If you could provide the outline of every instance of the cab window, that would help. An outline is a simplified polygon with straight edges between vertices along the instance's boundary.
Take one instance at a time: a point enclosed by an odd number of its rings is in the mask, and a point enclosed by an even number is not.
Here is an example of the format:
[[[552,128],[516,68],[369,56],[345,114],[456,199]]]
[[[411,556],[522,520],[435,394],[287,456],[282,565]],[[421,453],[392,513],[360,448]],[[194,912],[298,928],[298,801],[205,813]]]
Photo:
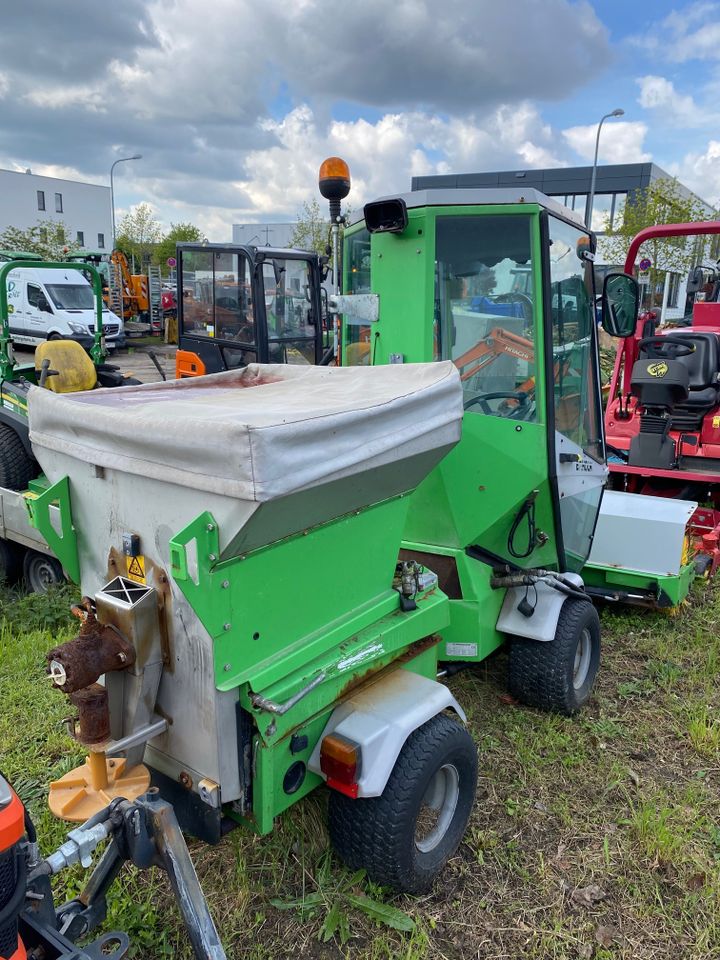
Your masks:
[[[29,305],[38,308],[39,306],[39,301],[41,293],[41,288],[35,284],[27,283],[27,300]]]
[[[602,415],[596,354],[594,343],[596,321],[595,316],[592,262],[584,256],[591,246],[587,233],[552,216],[549,220],[550,297],[553,365],[552,372],[554,415],[556,429],[597,461],[603,460],[601,419]]]
[[[197,251],[189,250],[183,254],[183,332],[192,336],[212,338],[240,345],[249,352],[256,352],[255,314],[252,293],[250,263],[244,255],[225,251],[202,250]]]
[[[314,311],[314,291],[312,285],[311,265],[307,260],[277,257],[262,263],[264,301],[268,343],[268,361],[272,363],[311,364],[315,363],[317,329]]]
[[[459,369],[463,388],[465,409],[473,414],[529,421],[537,420],[536,385],[536,311],[531,244],[531,218],[527,216],[486,215],[482,216],[438,217],[436,224],[435,305],[433,321],[435,359],[451,359]]]
[[[345,252],[346,261],[345,266],[346,275],[345,290],[348,294],[370,293],[371,237],[367,229],[361,229],[347,240]],[[353,323],[351,318],[345,316],[345,339],[343,363],[348,366],[361,365],[369,365],[371,360],[370,351],[371,329],[367,323]]]

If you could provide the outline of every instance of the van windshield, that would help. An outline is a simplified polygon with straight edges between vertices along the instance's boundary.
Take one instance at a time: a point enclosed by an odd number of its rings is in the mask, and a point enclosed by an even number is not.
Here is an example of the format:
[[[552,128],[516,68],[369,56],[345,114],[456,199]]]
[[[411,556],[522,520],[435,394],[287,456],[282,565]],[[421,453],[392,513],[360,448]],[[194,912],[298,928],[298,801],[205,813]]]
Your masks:
[[[94,295],[91,287],[84,284],[57,284],[45,286],[56,308],[61,309],[94,309]]]

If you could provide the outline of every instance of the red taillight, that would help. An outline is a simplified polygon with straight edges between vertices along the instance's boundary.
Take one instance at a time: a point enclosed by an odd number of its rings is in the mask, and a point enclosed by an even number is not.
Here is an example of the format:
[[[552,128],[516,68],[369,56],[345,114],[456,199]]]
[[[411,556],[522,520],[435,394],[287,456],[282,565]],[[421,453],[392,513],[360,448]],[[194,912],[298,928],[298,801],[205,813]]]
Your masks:
[[[322,740],[320,755],[320,766],[322,773],[326,776],[328,786],[352,798],[357,798],[358,792],[358,785],[361,769],[361,749],[358,744],[341,735],[335,734],[330,734]]]

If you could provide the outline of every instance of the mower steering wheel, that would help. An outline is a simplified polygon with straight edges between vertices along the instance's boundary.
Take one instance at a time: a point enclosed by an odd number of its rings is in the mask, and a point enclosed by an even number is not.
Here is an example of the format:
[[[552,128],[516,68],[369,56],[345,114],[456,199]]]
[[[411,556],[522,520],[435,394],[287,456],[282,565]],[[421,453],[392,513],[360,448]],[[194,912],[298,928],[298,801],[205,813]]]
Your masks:
[[[696,351],[696,343],[688,337],[675,337],[653,336],[641,339],[638,345],[639,351],[646,347],[649,359],[674,359],[691,355]],[[667,346],[669,350],[662,350]]]
[[[533,303],[528,295],[518,292],[500,294],[492,297],[493,301],[497,303],[519,303],[523,309],[524,319],[532,323],[533,317]]]
[[[489,401],[499,399],[513,399],[518,401],[519,409],[525,410],[528,404],[529,397],[527,393],[522,391],[514,392],[502,392],[482,393],[478,394],[463,403],[465,411],[478,402],[482,410],[487,415],[495,415],[489,405]]]

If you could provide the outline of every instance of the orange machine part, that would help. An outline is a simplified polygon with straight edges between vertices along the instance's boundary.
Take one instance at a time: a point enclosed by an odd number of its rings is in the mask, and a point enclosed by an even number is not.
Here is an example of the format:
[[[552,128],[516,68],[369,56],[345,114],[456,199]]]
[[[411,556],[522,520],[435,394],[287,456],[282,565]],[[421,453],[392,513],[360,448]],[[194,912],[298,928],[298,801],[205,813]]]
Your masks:
[[[22,837],[25,831],[24,822],[24,807],[11,787],[12,798],[9,804],[0,811],[0,853],[15,845]]]
[[[7,851],[20,841],[25,832],[24,819],[24,807],[11,787],[11,800],[9,804],[0,810],[0,853]],[[18,936],[17,949],[10,956],[7,960],[26,960],[27,954],[22,942]]]
[[[200,376],[205,375],[206,371],[205,365],[198,355],[193,352],[178,349],[176,353],[176,378],[182,378]]]

